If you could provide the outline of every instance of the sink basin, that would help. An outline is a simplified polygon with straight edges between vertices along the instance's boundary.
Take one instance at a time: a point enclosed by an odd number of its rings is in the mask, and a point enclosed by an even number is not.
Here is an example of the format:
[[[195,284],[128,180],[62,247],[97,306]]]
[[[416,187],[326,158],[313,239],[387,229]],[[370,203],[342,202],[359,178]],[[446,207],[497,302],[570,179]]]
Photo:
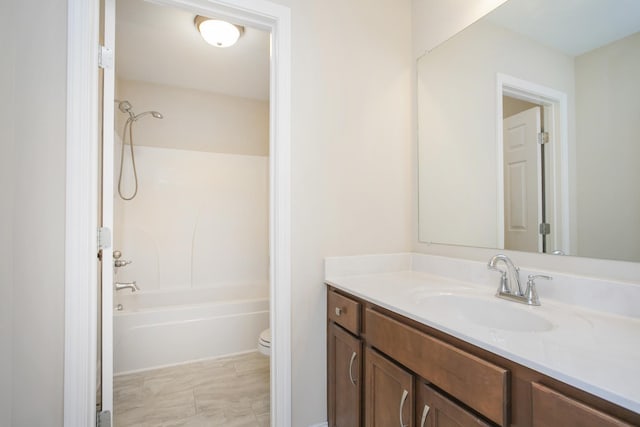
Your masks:
[[[419,304],[426,309],[443,310],[450,314],[454,314],[477,325],[495,329],[523,332],[542,332],[552,330],[555,325],[538,314],[532,312],[535,308],[515,306],[516,303],[489,300],[491,299],[448,294],[425,296]]]

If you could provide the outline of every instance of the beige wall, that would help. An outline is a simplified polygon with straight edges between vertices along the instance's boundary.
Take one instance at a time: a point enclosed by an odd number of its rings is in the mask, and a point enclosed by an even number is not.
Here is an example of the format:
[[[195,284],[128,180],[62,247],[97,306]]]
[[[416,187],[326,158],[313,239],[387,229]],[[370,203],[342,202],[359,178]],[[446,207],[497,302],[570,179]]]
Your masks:
[[[147,117],[136,122],[134,129],[134,140],[136,145],[189,150],[264,156],[268,154],[269,136],[269,102],[151,83],[127,80],[117,80],[117,90],[118,98],[130,101],[136,114],[151,110],[160,111],[165,118],[159,120]],[[128,116],[116,109],[116,131],[121,137],[124,124]]]
[[[504,251],[513,259],[516,264],[533,269],[545,270],[551,272],[555,271],[637,282],[637,278],[640,277],[640,263],[634,263],[572,257],[564,257],[518,252]],[[442,33],[435,34],[414,32],[414,52],[421,51],[416,46],[425,46],[432,48],[464,28],[474,20],[468,17],[469,9],[463,0],[452,2],[440,2],[436,0],[412,0],[414,12],[418,6],[429,12],[414,15],[414,30],[431,27],[438,28],[445,26],[441,21],[444,12],[449,18]],[[413,249],[419,252],[484,261],[496,253],[496,249],[489,249],[433,244],[426,244],[418,242],[418,214],[416,197],[414,201],[413,218]],[[417,179],[414,179],[414,189],[417,185]],[[503,1],[495,0],[496,6]],[[414,160],[414,168],[417,168],[417,161]],[[428,1],[428,9],[425,5],[424,1]],[[481,14],[474,18],[479,18]],[[417,187],[415,193],[417,196]]]
[[[12,410],[12,322],[13,312],[12,308],[13,280],[13,189],[14,134],[14,74],[15,50],[13,37],[14,28],[13,3],[3,1],[0,5],[0,51],[3,57],[0,63],[0,92],[4,100],[0,103],[0,128],[2,132],[0,139],[0,287],[0,426],[10,426]]]
[[[15,112],[14,120],[15,142],[12,160],[14,169],[13,268],[13,354],[12,427],[62,425],[63,399],[64,298],[65,163],[66,55],[66,0],[31,2],[14,1],[14,22],[21,23],[29,22],[29,25],[16,25],[14,33],[15,59],[15,100],[12,106]]]
[[[640,109],[638,102],[640,91],[638,80],[640,73],[640,32],[636,34],[576,58],[576,112],[578,116],[577,135],[577,222],[579,239],[578,254],[585,256],[635,260],[640,259],[640,195],[637,188],[640,181],[640,168],[637,163],[640,158],[640,145],[637,140],[640,133]]]
[[[410,161],[411,39],[410,4],[408,0],[332,0],[319,2],[315,0],[278,0],[292,9],[292,108],[293,230],[292,337],[293,353],[292,376],[292,425],[302,427],[326,420],[326,304],[323,282],[323,260],[324,256],[402,251],[410,248]]]
[[[413,47],[414,57],[418,57],[445,41],[507,0],[476,0],[472,2],[465,0],[412,0],[412,17]]]

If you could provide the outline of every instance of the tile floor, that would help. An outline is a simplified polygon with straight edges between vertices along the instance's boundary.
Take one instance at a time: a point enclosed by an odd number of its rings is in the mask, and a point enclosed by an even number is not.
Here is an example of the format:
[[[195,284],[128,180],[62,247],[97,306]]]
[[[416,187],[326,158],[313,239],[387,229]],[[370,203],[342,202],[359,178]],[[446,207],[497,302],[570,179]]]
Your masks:
[[[220,426],[231,427],[257,427],[270,425],[269,372],[269,358],[256,352],[243,355],[195,363],[114,377],[114,427],[167,427],[171,426],[198,427]]]

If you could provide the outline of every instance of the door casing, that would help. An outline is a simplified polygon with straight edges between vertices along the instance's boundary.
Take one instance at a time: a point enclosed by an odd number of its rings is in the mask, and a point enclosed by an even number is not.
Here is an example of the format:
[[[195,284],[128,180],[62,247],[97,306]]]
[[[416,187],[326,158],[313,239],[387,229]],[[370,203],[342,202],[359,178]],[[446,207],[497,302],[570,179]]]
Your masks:
[[[96,424],[97,314],[97,239],[99,183],[98,178],[99,121],[98,112],[98,41],[100,0],[68,0],[67,77],[66,227],[65,234],[65,345],[64,368],[64,426],[91,426]],[[270,107],[270,305],[270,322],[273,333],[271,368],[271,425],[290,427],[291,423],[291,132],[291,21],[289,8],[263,0],[154,0],[154,2],[263,29],[271,32]]]
[[[543,109],[544,121],[553,143],[549,146],[551,162],[552,185],[548,186],[546,190],[553,193],[553,207],[546,212],[554,219],[556,233],[552,235],[549,247],[554,248],[561,248],[565,254],[571,253],[570,230],[570,207],[569,176],[568,97],[566,93],[535,83],[497,72],[496,81],[496,141],[497,171],[497,239],[498,249],[504,249],[504,172],[502,167],[504,160],[504,145],[502,129],[503,125],[503,111],[502,96],[507,95],[541,105]]]

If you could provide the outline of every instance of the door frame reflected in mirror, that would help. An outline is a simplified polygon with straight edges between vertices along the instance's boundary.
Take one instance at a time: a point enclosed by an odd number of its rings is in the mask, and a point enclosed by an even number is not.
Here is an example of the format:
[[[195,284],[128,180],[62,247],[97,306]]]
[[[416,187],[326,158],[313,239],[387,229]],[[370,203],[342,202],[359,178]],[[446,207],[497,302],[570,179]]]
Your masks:
[[[545,158],[547,172],[545,180],[548,193],[547,222],[551,222],[552,231],[545,252],[550,253],[556,252],[571,253],[571,218],[570,200],[572,200],[569,187],[569,144],[568,97],[566,93],[532,82],[501,73],[496,74],[496,111],[497,165],[504,165],[503,114],[503,95],[515,98],[542,106],[545,127],[544,131],[550,135]],[[505,199],[504,195],[505,181],[504,167],[497,167],[497,241],[500,249],[518,249],[505,247]]]

